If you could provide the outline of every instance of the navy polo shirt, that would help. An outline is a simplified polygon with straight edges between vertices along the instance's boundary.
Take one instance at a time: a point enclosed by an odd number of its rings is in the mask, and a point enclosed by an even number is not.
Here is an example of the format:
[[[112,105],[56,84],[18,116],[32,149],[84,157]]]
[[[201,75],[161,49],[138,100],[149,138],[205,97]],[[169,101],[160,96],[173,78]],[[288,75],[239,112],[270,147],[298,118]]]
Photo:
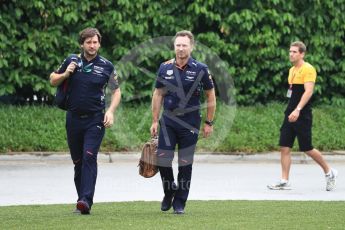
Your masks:
[[[111,90],[116,90],[119,86],[116,71],[114,65],[106,59],[98,55],[90,61],[86,60],[83,55],[78,55],[72,54],[64,60],[61,66],[55,72],[60,74],[64,72],[72,61],[79,63],[75,71],[69,78],[69,82],[70,92],[67,104],[68,104],[68,110],[80,114],[87,114],[101,111],[105,109],[105,91],[108,84],[109,84]]]
[[[164,98],[164,109],[172,111],[176,109],[190,109],[199,112],[200,106],[200,98],[202,89],[207,90],[213,89],[214,87],[213,81],[208,69],[207,65],[204,64],[197,61],[190,57],[185,67],[181,68],[176,66],[175,59],[170,60],[161,64],[157,74],[156,84],[155,87],[157,88],[161,88],[165,87],[166,92]]]

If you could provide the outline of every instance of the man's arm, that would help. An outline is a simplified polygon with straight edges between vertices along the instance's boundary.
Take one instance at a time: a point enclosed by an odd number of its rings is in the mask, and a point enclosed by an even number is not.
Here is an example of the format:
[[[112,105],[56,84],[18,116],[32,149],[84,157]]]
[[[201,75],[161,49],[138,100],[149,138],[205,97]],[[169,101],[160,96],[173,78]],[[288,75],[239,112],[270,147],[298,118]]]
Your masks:
[[[104,119],[104,126],[107,128],[112,126],[114,122],[114,113],[120,102],[121,98],[121,93],[120,88],[116,88],[112,94],[111,101],[110,105],[105,114]]]
[[[77,63],[75,62],[71,62],[67,67],[65,72],[60,74],[58,73],[52,72],[50,75],[50,84],[53,86],[57,86],[59,85],[73,73],[77,65]]]
[[[293,122],[297,121],[298,118],[300,114],[300,112],[308,102],[312,96],[314,88],[315,83],[313,82],[306,82],[305,84],[304,82],[304,87],[305,91],[302,96],[299,103],[298,104],[294,111],[288,116],[289,122]]]
[[[216,107],[216,99],[214,87],[213,89],[207,90],[205,90],[205,91],[207,106],[206,120],[209,121],[213,121],[215,115]],[[204,126],[203,131],[203,135],[206,139],[213,131],[213,126],[205,123]]]
[[[158,126],[160,111],[162,104],[162,103],[164,96],[164,89],[162,88],[156,88],[153,93],[152,102],[152,124],[150,129],[152,137],[153,136],[157,136],[158,134]]]

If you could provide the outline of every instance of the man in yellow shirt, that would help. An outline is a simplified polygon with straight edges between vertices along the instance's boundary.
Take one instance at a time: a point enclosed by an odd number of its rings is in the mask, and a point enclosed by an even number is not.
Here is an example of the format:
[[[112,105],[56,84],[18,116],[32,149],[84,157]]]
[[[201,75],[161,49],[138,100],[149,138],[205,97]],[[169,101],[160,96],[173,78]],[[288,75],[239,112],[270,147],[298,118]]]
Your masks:
[[[289,53],[290,61],[294,66],[290,68],[288,77],[289,87],[287,94],[288,99],[289,97],[289,102],[285,112],[285,117],[280,130],[280,137],[279,144],[281,147],[281,163],[282,171],[281,180],[277,183],[268,185],[268,188],[274,190],[290,190],[291,188],[289,181],[289,174],[291,163],[291,150],[295,139],[297,136],[300,150],[304,152],[320,165],[324,172],[326,177],[326,190],[331,191],[335,189],[336,183],[337,171],[328,165],[319,151],[312,146],[312,118],[311,99],[313,92],[317,74],[315,68],[309,63],[304,61],[306,47],[304,43],[300,41],[291,43]]]

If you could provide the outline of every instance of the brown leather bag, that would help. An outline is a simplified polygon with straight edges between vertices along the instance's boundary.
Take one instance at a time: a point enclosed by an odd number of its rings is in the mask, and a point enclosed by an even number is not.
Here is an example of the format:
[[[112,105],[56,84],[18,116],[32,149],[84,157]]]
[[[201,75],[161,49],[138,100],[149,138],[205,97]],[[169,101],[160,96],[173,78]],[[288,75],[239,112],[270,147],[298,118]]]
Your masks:
[[[139,161],[138,168],[139,166],[139,174],[144,177],[147,178],[153,177],[158,172],[157,161],[157,153],[158,139],[159,138],[155,137],[149,141],[145,143],[142,149],[141,157]]]

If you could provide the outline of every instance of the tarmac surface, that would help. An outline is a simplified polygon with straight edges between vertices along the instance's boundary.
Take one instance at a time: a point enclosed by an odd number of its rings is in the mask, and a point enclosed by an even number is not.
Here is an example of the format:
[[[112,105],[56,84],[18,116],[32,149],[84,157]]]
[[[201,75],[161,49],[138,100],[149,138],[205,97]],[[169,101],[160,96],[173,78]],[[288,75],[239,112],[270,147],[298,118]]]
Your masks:
[[[325,191],[326,182],[323,172],[319,166],[310,158],[301,153],[293,154],[293,162],[290,173],[290,179],[292,186],[292,190],[286,191],[274,191],[267,189],[267,185],[277,181],[280,177],[280,153],[273,153],[249,155],[245,154],[233,155],[196,154],[195,159],[189,200],[302,200],[345,201],[345,156],[343,152],[339,154],[328,154],[324,156],[330,165],[338,171],[337,190],[330,192]],[[38,153],[22,154],[0,155],[0,206],[38,204],[50,204],[75,203],[77,198],[73,180],[73,165],[69,154],[60,154]],[[137,165],[140,157],[139,153],[110,153],[98,155],[98,174],[94,202],[141,201],[161,201],[163,194],[160,178],[158,174],[152,178],[144,178],[139,175]],[[177,174],[177,165],[174,161],[174,167],[175,179]]]

